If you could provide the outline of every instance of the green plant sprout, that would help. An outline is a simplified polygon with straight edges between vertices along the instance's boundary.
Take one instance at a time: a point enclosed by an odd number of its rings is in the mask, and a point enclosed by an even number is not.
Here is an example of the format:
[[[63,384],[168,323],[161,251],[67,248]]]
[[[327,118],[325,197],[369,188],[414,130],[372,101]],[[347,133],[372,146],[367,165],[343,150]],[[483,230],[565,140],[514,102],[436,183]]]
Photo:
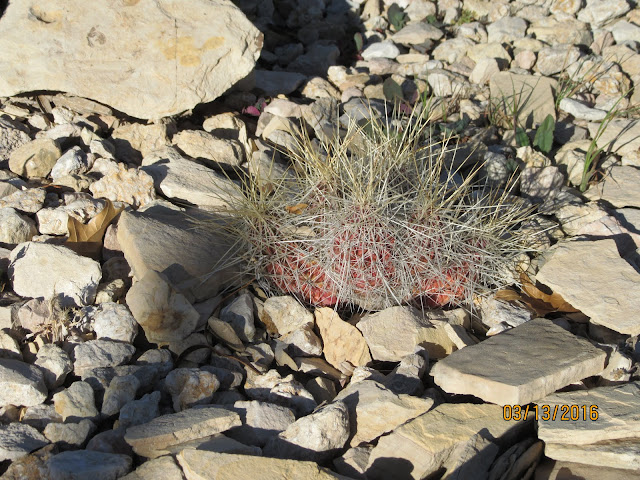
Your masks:
[[[400,30],[405,26],[408,19],[407,15],[402,8],[399,7],[397,3],[393,3],[389,8],[387,13],[389,22],[393,27],[396,32]]]

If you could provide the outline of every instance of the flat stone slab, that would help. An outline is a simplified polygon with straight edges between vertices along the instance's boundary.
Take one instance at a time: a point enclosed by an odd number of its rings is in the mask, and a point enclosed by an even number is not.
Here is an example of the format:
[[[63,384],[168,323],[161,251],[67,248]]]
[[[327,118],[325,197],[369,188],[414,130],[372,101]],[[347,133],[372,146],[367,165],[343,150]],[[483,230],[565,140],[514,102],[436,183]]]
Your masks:
[[[47,445],[49,441],[33,427],[28,425],[16,422],[8,425],[0,425],[0,461],[9,460],[16,460],[26,455],[35,450]]]
[[[470,394],[489,402],[501,405],[526,404],[534,402],[563,387],[586,377],[598,374],[604,369],[606,353],[590,344],[587,340],[577,337],[546,319],[534,319],[513,329],[491,337],[479,344],[464,348],[437,362],[431,372],[437,385],[449,393]]]
[[[170,280],[171,284],[191,301],[202,301],[213,297],[225,286],[237,279],[237,266],[216,271],[230,247],[227,241],[212,224],[217,218],[197,209],[191,209],[186,212],[182,212],[158,205],[149,208],[143,212],[123,212],[119,220],[117,237],[126,258],[136,279],[141,279],[150,269],[164,274]]]
[[[128,428],[124,437],[126,441],[138,455],[153,458],[157,457],[158,451],[168,450],[171,446],[223,432],[233,427],[240,426],[242,423],[238,414],[222,408],[212,407],[191,409],[177,413],[165,415],[156,418],[148,423]]]
[[[545,397],[539,401],[539,405],[549,405],[552,413],[558,405],[558,412],[566,411],[566,406],[579,405],[579,420],[571,420],[570,412],[563,418],[559,413],[554,417],[545,420],[538,418],[538,437],[546,443],[578,445],[586,445],[604,441],[634,438],[640,437],[640,381],[626,384],[571,392],[559,393]],[[591,420],[589,415],[592,411],[592,406],[597,406],[597,420]]]
[[[173,0],[161,3],[132,0],[117,3],[103,2],[94,4],[78,0],[56,0],[40,3],[29,0],[11,1],[0,21],[0,96],[7,97],[24,92],[42,90],[63,91],[102,102],[137,118],[155,119],[183,112],[198,104],[212,101],[252,70],[262,48],[263,34],[228,0],[197,0],[186,9],[181,2]]]
[[[586,192],[586,196],[592,200],[604,200],[617,208],[630,207],[640,207],[640,169],[630,166],[624,166],[616,165],[611,168],[605,178]]]
[[[529,422],[509,422],[504,420],[502,408],[495,405],[483,404],[442,404],[434,409],[406,423],[380,439],[376,447],[372,450],[366,473],[368,480],[405,479],[421,479],[426,478],[444,468],[448,473],[461,469],[460,478],[488,478],[488,470],[499,450],[498,443],[507,443],[513,440]]]
[[[590,321],[621,333],[634,336],[640,334],[640,320],[637,315],[640,310],[640,275],[628,262],[621,258],[614,240],[606,239],[595,241],[576,241],[559,244],[552,255],[536,275],[536,279],[560,295],[575,308],[590,317]]]
[[[292,479],[317,480],[348,480],[348,478],[334,473],[327,469],[319,466],[314,462],[290,460],[244,455],[210,452],[192,449],[185,449],[177,455],[177,459],[188,479],[234,480],[247,479],[273,480]]]
[[[587,445],[580,445],[549,443],[545,443],[545,455],[550,458],[561,461],[574,462],[601,467],[629,469],[640,473],[640,440],[636,438],[632,439],[616,440],[603,441]]]
[[[603,148],[606,152],[616,153],[622,156],[635,153],[640,147],[640,120],[634,119],[624,119],[621,118],[610,121],[604,131],[598,139],[597,143],[598,147]],[[600,123],[592,123],[587,126],[592,139],[597,133]]]
[[[550,114],[556,120],[554,92],[557,82],[551,78],[516,74],[508,72],[500,72],[492,77],[490,81],[490,90],[492,99],[496,99],[497,105],[509,114],[509,110],[515,103],[519,106],[518,113],[519,124],[527,128],[538,125]]]

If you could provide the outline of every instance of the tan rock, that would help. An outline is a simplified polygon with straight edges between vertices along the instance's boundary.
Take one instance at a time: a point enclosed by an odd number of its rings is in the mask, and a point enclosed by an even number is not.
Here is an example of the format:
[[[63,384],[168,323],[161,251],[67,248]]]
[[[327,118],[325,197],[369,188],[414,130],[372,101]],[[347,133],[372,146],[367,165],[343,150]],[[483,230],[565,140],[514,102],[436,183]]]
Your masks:
[[[634,472],[618,468],[600,467],[582,464],[575,462],[555,461],[545,457],[535,470],[535,480],[573,480],[577,478],[588,480],[618,480],[622,479],[629,480],[640,480],[640,472]]]
[[[190,109],[200,103],[212,101],[251,71],[260,53],[263,36],[231,2],[198,0],[187,8],[179,0],[159,3],[130,0],[119,3],[102,2],[96,5],[81,1],[56,0],[37,5],[30,0],[19,0],[7,7],[0,23],[0,51],[5,52],[0,63],[0,96],[8,97],[24,92],[38,90],[55,90],[93,99],[111,106],[134,117],[148,119],[174,115]],[[17,64],[22,64],[22,69],[13,68]],[[27,63],[23,62],[24,57],[32,60]]]
[[[160,479],[165,480],[184,480],[182,470],[172,456],[163,456],[146,462],[141,465],[134,471],[123,477],[121,480],[156,480]]]
[[[19,175],[29,178],[43,178],[48,175],[58,159],[63,154],[56,141],[45,138],[40,138],[24,144],[14,149],[11,153],[9,159],[9,166],[10,170]]]
[[[264,307],[262,311],[261,321],[265,324],[269,332],[284,335],[298,329],[308,327],[313,327],[314,323],[313,315],[292,296],[281,296],[279,297],[270,297],[264,303]]]
[[[278,459],[254,456],[208,452],[191,449],[185,449],[177,455],[177,460],[182,467],[187,480],[238,480],[242,478],[258,478],[262,480],[281,480],[285,478],[311,480],[336,480],[340,479],[347,480],[347,478],[334,473],[329,470],[319,466],[314,462]]]
[[[143,171],[138,169],[128,169],[122,164],[118,164],[118,171],[105,176],[90,185],[89,189],[96,198],[107,198],[113,201],[118,201],[127,203],[131,205],[135,208],[149,203],[156,199],[154,183],[153,179],[150,175]]]
[[[142,123],[129,123],[121,125],[115,128],[111,136],[111,140],[115,148],[115,156],[118,160],[137,164],[144,157],[153,151],[170,144],[168,136],[169,133],[168,124],[161,122],[146,125]]]
[[[333,309],[324,307],[315,310],[315,318],[324,346],[323,352],[326,360],[336,368],[346,373],[342,362],[347,362],[354,366],[365,366],[372,361],[369,349],[364,338],[359,330],[347,322],[343,321]]]
[[[545,443],[545,456],[561,461],[570,462],[574,462],[598,467],[615,468],[619,468],[627,470],[632,470],[640,473],[640,441],[636,438],[628,439],[606,440],[595,443],[586,445],[581,445],[550,443]]]
[[[187,155],[193,158],[202,158],[224,164],[236,166],[240,165],[244,160],[244,155],[243,146],[235,140],[225,139],[218,138],[211,134],[200,130],[184,130],[173,136],[172,143]]]
[[[541,399],[547,394],[576,381],[600,373],[604,367],[606,353],[551,322],[544,319],[534,319],[506,332],[493,336],[481,343],[455,352],[435,365],[431,372],[435,383],[448,393],[470,394],[489,402],[501,405],[526,404]]]
[[[138,455],[153,458],[158,457],[158,451],[165,450],[177,444],[223,432],[242,423],[238,414],[223,408],[213,407],[190,409],[177,413],[160,416],[145,424],[129,427],[126,432],[125,440]]]

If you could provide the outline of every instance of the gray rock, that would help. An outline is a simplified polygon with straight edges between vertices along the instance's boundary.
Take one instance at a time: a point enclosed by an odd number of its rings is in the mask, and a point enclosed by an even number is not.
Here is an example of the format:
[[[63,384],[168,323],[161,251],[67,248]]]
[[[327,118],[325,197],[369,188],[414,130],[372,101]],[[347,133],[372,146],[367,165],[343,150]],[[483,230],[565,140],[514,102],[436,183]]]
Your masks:
[[[142,163],[144,171],[153,177],[156,189],[171,199],[180,200],[203,208],[224,207],[238,200],[240,193],[239,186],[223,174],[217,172],[201,164],[183,157],[172,146],[155,151],[145,156]]]
[[[82,174],[87,172],[90,168],[89,162],[90,160],[80,147],[75,146],[70,149],[60,156],[51,170],[50,174],[52,179],[56,181],[60,178],[74,174]]]
[[[214,434],[223,432],[233,427],[241,425],[240,419],[237,413],[222,408],[212,407],[190,409],[178,413],[160,416],[145,424],[129,427],[124,438],[133,448],[138,455],[150,458],[156,458],[162,451],[180,443],[206,437]]]
[[[114,429],[101,432],[92,437],[87,444],[86,449],[89,450],[107,453],[127,455],[133,457],[134,453],[131,447],[124,441],[125,429],[123,428],[118,428],[114,426]]]
[[[29,297],[60,298],[61,306],[79,306],[91,304],[95,298],[98,283],[101,277],[101,271],[98,262],[88,258],[80,256],[65,247],[41,243],[27,242],[19,245],[11,252],[9,272],[13,282],[14,291],[20,295]]]
[[[52,168],[62,153],[57,142],[46,138],[40,138],[26,143],[15,149],[11,152],[9,160],[9,166],[10,170],[19,175],[29,178],[44,178],[50,173]],[[2,28],[2,24],[0,24],[0,29]]]
[[[25,190],[19,190],[7,195],[0,199],[0,208],[4,208],[8,207],[26,213],[34,213],[40,210],[43,206],[45,200],[46,194],[45,190],[41,188],[30,188]]]
[[[631,166],[623,166],[615,165],[609,169],[606,177],[599,183],[589,188],[585,195],[592,200],[603,200],[617,208],[628,207],[640,207],[640,201],[638,198],[638,191],[640,179],[640,168],[636,168]]]
[[[256,331],[254,323],[254,305],[252,297],[249,293],[243,293],[234,299],[230,304],[223,308],[220,314],[220,320],[230,324],[240,339],[245,342],[253,342]]]
[[[242,421],[242,425],[229,430],[226,435],[248,445],[254,445],[262,447],[271,439],[283,431],[291,424],[295,421],[295,416],[292,410],[286,407],[265,402],[253,401],[238,401],[233,404],[233,410],[239,414]]]
[[[118,414],[123,406],[129,402],[133,401],[136,397],[137,392],[140,386],[140,380],[136,377],[132,375],[114,377],[105,391],[101,411],[102,415],[109,416]]]
[[[125,17],[120,9],[106,4],[91,9],[83,2],[68,5],[69,10],[43,9],[31,15],[36,20],[27,20],[28,4],[19,2],[7,9],[0,24],[0,51],[27,53],[43,70],[26,69],[9,76],[8,65],[14,64],[15,59],[6,56],[0,69],[6,72],[0,84],[0,96],[9,96],[32,90],[59,90],[99,101],[137,118],[159,118],[183,112],[200,103],[212,101],[252,70],[263,43],[263,36],[233,4],[219,1],[214,3],[200,2],[187,12],[173,4],[162,7],[155,4],[127,4]],[[78,58],[89,58],[97,55],[106,67],[77,69],[71,74],[60,65],[74,65]],[[19,46],[26,44],[24,39],[38,39],[27,52]],[[145,26],[132,22],[131,18],[146,18]],[[124,90],[117,93],[111,87],[117,82]],[[135,55],[122,56],[126,52],[140,52]],[[56,24],[55,32],[46,26]],[[177,24],[180,32],[174,32]],[[152,43],[154,49],[146,49]]]
[[[134,346],[126,343],[99,339],[101,340],[91,340],[76,346],[73,353],[74,359],[74,367],[75,373],[81,375],[83,371],[92,368],[117,366],[126,364],[134,354],[136,350]]]
[[[46,463],[50,480],[65,480],[75,478],[88,478],[96,480],[115,480],[125,475],[131,470],[132,464],[132,458],[128,456],[119,454],[112,454],[94,451],[84,450],[76,450],[61,453],[50,458]]]
[[[640,38],[640,27],[633,23],[628,22],[624,20],[619,20],[621,21],[616,22],[609,27],[612,34],[615,40],[616,44],[622,44],[626,42],[633,42]]]
[[[526,21],[519,17],[503,17],[487,26],[488,40],[489,43],[509,43],[524,37],[526,33],[527,27]]]
[[[93,316],[93,321],[92,325],[98,339],[105,339],[132,343],[136,336],[138,331],[138,324],[126,305],[109,302],[100,305]]]
[[[159,406],[161,395],[159,391],[155,391],[145,395],[138,400],[133,400],[123,405],[120,409],[118,424],[119,428],[127,428],[131,426],[144,424],[149,422],[160,415]]]
[[[279,297],[270,297],[264,303],[263,312],[260,319],[265,323],[267,330],[271,333],[276,333],[283,335],[302,328],[308,327],[312,328],[314,324],[314,320],[313,315],[302,306],[294,297],[288,296],[281,296]]]
[[[174,411],[178,412],[200,404],[207,404],[212,400],[213,394],[220,386],[220,382],[216,376],[212,373],[195,368],[177,368],[168,374],[165,380],[165,385],[166,389],[172,398]]]
[[[0,160],[4,161],[9,159],[11,152],[22,145],[28,143],[31,139],[26,128],[20,123],[7,118],[0,118]]]
[[[96,427],[91,420],[85,419],[77,423],[49,423],[45,428],[43,432],[44,436],[52,443],[57,443],[62,447],[74,447],[79,448],[85,443],[91,434],[95,431]]]
[[[338,457],[333,460],[333,464],[337,472],[350,478],[366,480],[365,472],[373,446],[366,443],[365,445],[351,448],[344,453],[341,457]]]
[[[82,381],[78,381],[71,384],[68,388],[53,395],[53,400],[56,412],[62,416],[63,420],[78,421],[82,419],[93,419],[97,417],[99,413],[95,406],[94,391],[88,383]]]
[[[271,71],[256,69],[253,73],[255,81],[255,89],[260,92],[265,96],[271,97],[280,94],[288,94],[293,92],[307,80],[307,76],[300,73],[293,72]]]
[[[203,438],[189,441],[171,447],[166,451],[174,455],[185,449],[196,449],[201,451],[236,454],[254,455],[258,456],[262,455],[262,451],[259,447],[246,445],[224,435],[220,433]]]
[[[592,28],[595,29],[604,25],[611,20],[622,16],[630,10],[630,5],[624,0],[611,0],[607,1],[587,0],[586,5],[577,15],[578,20],[591,24]]]
[[[62,385],[65,381],[66,377],[73,369],[73,363],[67,353],[61,348],[54,344],[45,344],[40,347],[37,354],[37,360],[33,363],[42,370],[44,375],[44,381],[48,389],[53,390]]]
[[[420,22],[407,25],[391,36],[391,39],[394,43],[406,45],[418,45],[430,41],[436,41],[442,38],[444,34],[440,29],[426,22]]]
[[[419,396],[423,393],[424,389],[422,378],[428,365],[428,353],[425,349],[418,352],[404,357],[400,363],[387,376],[383,384],[395,394],[403,394]]]
[[[397,57],[400,53],[400,51],[396,45],[391,41],[381,41],[383,42],[374,43],[370,45],[361,52],[361,56],[362,56],[364,60],[369,60],[375,58],[388,58],[393,59]]]
[[[310,415],[301,418],[290,425],[281,433],[268,442],[264,449],[266,455],[281,458],[290,458],[300,460],[310,460],[320,462],[330,459],[345,445],[350,435],[349,424],[349,411],[344,403],[337,401],[320,408]]]
[[[0,461],[9,460],[14,461],[29,454],[29,453],[42,447],[49,443],[47,439],[31,426],[19,423],[14,423],[7,425],[0,425]]]
[[[564,68],[577,62],[580,57],[580,50],[574,46],[565,44],[549,47],[545,47],[538,52],[538,58],[536,64],[536,68],[542,75],[547,76],[553,75],[561,72]]]
[[[22,418],[21,423],[29,425],[41,431],[50,423],[60,423],[63,421],[61,416],[55,411],[54,405],[50,404],[41,404],[25,408]]]
[[[34,221],[29,218],[20,215],[12,208],[0,208],[0,242],[10,244],[17,244],[30,241],[38,232]]]
[[[299,56],[287,66],[287,70],[302,73],[306,75],[315,76],[324,75],[329,67],[335,64],[340,54],[340,50],[335,45],[331,44],[328,45],[318,42],[309,46],[304,54]]]
[[[293,356],[321,356],[323,351],[322,341],[320,339],[309,327],[298,329],[281,336],[279,340],[283,343],[286,344],[289,351]]]
[[[564,177],[556,166],[548,166],[546,167],[526,167],[522,172],[520,176],[520,186],[522,197],[529,200],[533,203],[540,203],[556,197],[559,193],[561,188],[564,183]]]
[[[481,321],[483,325],[489,328],[488,336],[498,333],[509,327],[515,327],[531,320],[533,315],[530,310],[513,302],[507,302],[499,300],[492,296],[481,299],[480,305]]]
[[[590,322],[624,334],[633,335],[640,335],[640,325],[635,320],[634,314],[640,307],[640,298],[632,292],[637,292],[640,275],[628,262],[620,257],[616,243],[612,238],[603,240],[582,242],[567,242],[559,244],[537,274],[536,279],[560,295],[573,306],[590,317]],[[602,285],[608,286],[603,290]]]
[[[182,294],[178,293],[168,281],[166,277],[150,269],[139,281],[133,284],[126,297],[127,304],[138,324],[142,327],[149,342],[161,345],[179,341],[193,333],[199,319],[199,314]]]
[[[577,119],[592,121],[596,121],[603,120],[606,116],[607,112],[596,108],[591,108],[579,101],[569,98],[563,98],[559,104],[559,108]]]
[[[12,405],[21,406],[31,406],[43,403],[47,396],[48,392],[45,385],[43,373],[38,367],[30,365],[19,360],[7,359],[0,359],[0,406]]]
[[[584,378],[601,372],[604,367],[606,353],[549,321],[538,318],[525,323],[515,328],[492,337],[479,344],[457,351],[435,364],[431,372],[435,383],[448,393],[470,394],[489,402],[501,405],[522,405],[539,400],[547,394]],[[531,342],[531,338],[535,338],[537,342]]]

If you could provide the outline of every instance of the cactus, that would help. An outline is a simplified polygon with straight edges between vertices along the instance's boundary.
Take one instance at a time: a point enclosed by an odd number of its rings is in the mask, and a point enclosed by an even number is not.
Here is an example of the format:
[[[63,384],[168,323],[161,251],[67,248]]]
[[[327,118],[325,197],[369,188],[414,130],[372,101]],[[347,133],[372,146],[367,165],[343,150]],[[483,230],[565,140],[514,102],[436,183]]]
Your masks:
[[[418,302],[423,306],[457,305],[468,302],[479,287],[497,288],[513,281],[506,272],[527,247],[530,234],[518,229],[519,224],[530,217],[531,212],[513,199],[508,190],[490,190],[474,184],[478,177],[476,168],[461,181],[458,173],[447,169],[447,142],[427,141],[428,120],[415,112],[407,116],[398,114],[360,124],[352,120],[345,131],[337,132],[333,139],[325,142],[312,141],[304,130],[295,134],[297,146],[289,155],[292,165],[288,175],[280,179],[270,193],[245,184],[242,205],[238,205],[232,235],[241,241],[253,274],[263,287],[272,293],[293,295],[311,305],[332,307],[350,304],[370,311],[409,302]]]

